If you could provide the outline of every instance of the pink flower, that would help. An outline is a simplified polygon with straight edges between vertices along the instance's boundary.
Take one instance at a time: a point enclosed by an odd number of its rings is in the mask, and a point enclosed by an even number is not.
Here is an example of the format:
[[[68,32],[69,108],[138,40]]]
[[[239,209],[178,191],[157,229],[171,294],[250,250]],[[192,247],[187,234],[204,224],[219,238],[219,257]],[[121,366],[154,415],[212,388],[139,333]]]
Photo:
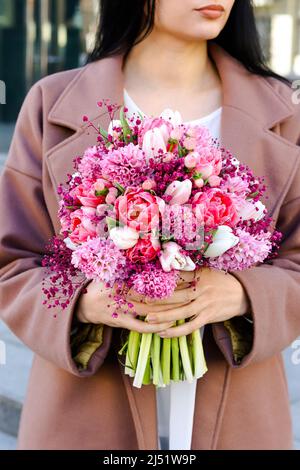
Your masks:
[[[147,167],[144,152],[137,146],[130,142],[126,147],[110,150],[103,160],[101,162],[102,175],[110,181],[118,183],[125,187],[133,185],[137,185],[143,182],[144,176],[147,171]]]
[[[101,177],[101,173],[100,162],[102,158],[99,147],[95,146],[87,149],[84,154],[78,166],[78,170],[83,178],[94,180],[96,178]]]
[[[85,274],[87,279],[95,280],[106,283],[112,287],[115,282],[126,277],[126,257],[121,251],[117,249],[111,240],[107,239],[100,239],[98,237],[87,241],[73,252],[72,257],[72,262],[73,266]]]
[[[70,195],[73,197],[75,201],[78,200],[83,206],[96,208],[99,205],[104,203],[106,199],[107,194],[109,193],[109,189],[112,185],[106,180],[98,178],[94,184],[88,180],[87,180],[82,184],[79,185],[70,191]]]
[[[82,207],[82,208],[71,213],[70,218],[71,220],[71,224],[70,228],[71,232],[69,235],[70,240],[75,244],[80,244],[97,235],[97,222],[96,209],[91,208],[87,207]]]
[[[179,204],[177,205],[182,205],[188,202],[189,199],[191,195],[192,189],[192,183],[189,179],[182,181],[173,181],[167,188],[165,192],[165,195],[170,197],[170,201],[168,201],[170,205]]]
[[[160,128],[155,128],[146,132],[144,136],[142,148],[144,153],[146,157],[146,161],[157,158],[166,153],[167,149],[166,144],[163,133]]]
[[[220,174],[222,167],[222,154],[219,149],[215,147],[210,146],[202,148],[200,154],[199,152],[199,157],[198,162],[196,167],[196,171],[201,174],[203,179],[207,179],[213,176],[217,176]]]
[[[147,233],[154,229],[158,228],[160,220],[160,216],[164,209],[165,204],[163,200],[141,189],[136,189],[128,188],[123,196],[120,196],[117,200],[115,206],[117,217],[123,224],[132,228],[138,232],[141,231]]]
[[[130,281],[135,291],[144,296],[154,299],[162,299],[170,297],[175,290],[177,285],[178,276],[178,272],[174,270],[168,273],[164,272],[161,266],[157,266],[154,264],[150,263],[145,265],[142,272],[135,274],[131,277]]]
[[[193,208],[197,219],[204,222],[207,227],[217,227],[221,225],[227,225],[230,227],[234,227],[237,223],[239,219],[235,206],[229,194],[217,189],[212,188],[207,191],[202,193],[200,192],[195,195],[193,199]]]
[[[233,271],[244,270],[264,261],[270,253],[272,249],[272,240],[271,242],[272,234],[269,232],[261,232],[257,234],[250,234],[244,229],[239,228],[234,232],[239,239],[239,243],[229,250],[217,258],[211,258],[209,261],[209,265],[214,268],[227,271]]]
[[[154,129],[159,129],[160,133],[163,138],[164,144],[166,145],[170,137],[170,134],[173,128],[171,122],[169,122],[160,117],[156,118],[145,118],[139,130],[138,143],[140,147],[142,147],[146,133]]]
[[[127,256],[131,262],[136,263],[145,263],[151,261],[156,258],[158,253],[160,249],[160,243],[158,239],[148,234],[146,237],[139,239],[136,245],[132,248],[127,251]]]
[[[169,272],[174,269],[184,271],[193,271],[197,268],[191,258],[183,254],[182,249],[177,243],[173,242],[168,242],[163,244],[163,251],[159,257],[160,261],[162,267],[165,272]]]

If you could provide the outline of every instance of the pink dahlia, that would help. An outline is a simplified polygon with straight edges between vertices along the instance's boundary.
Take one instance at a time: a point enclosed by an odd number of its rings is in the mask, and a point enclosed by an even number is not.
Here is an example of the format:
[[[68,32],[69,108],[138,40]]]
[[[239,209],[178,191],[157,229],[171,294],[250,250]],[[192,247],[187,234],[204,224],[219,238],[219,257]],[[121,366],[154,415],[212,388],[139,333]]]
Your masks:
[[[130,142],[127,146],[112,150],[111,149],[101,162],[101,168],[103,176],[111,181],[116,182],[126,187],[132,185],[140,185],[145,179],[145,175],[147,172],[147,167],[144,152],[137,146]]]
[[[272,236],[271,232],[261,232],[257,234],[251,234],[244,229],[239,228],[235,230],[235,234],[240,239],[238,244],[217,258],[211,258],[209,264],[212,267],[220,270],[233,271],[245,270],[258,263],[262,263],[269,255],[272,249]]]
[[[93,238],[83,244],[72,253],[72,262],[73,266],[85,274],[87,279],[100,281],[112,287],[115,282],[126,277],[126,258],[122,252],[116,248],[113,242],[109,239]]]

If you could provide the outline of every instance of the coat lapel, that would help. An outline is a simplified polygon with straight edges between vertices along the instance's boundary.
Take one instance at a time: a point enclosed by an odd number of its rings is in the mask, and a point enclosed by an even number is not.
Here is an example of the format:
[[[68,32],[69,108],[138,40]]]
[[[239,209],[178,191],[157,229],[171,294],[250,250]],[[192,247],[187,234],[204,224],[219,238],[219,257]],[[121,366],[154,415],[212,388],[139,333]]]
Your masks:
[[[223,89],[223,107],[221,129],[221,145],[228,149],[242,162],[250,166],[257,176],[264,176],[268,187],[268,198],[265,202],[270,212],[276,216],[288,190],[289,181],[292,177],[299,148],[271,131],[277,125],[293,115],[293,107],[280,97],[268,81],[249,73],[236,61],[216,45],[210,45],[209,52],[221,78]],[[120,55],[87,65],[82,69],[65,90],[50,112],[47,120],[53,125],[72,129],[73,135],[47,151],[45,157],[53,187],[65,182],[67,173],[73,173],[73,160],[77,155],[81,155],[87,147],[96,144],[96,134],[82,123],[82,115],[88,115],[92,122],[107,129],[108,125],[108,117],[103,115],[97,105],[97,101],[108,98],[114,103],[123,104],[123,88],[124,80],[122,68],[123,57]],[[193,439],[193,449],[215,448],[217,440],[218,423],[224,400],[224,392],[230,375],[225,362],[210,336],[207,344],[208,374],[198,382]],[[140,449],[157,449],[156,396],[154,387],[146,387],[141,390],[134,389],[130,380],[124,376],[124,382],[134,421]]]

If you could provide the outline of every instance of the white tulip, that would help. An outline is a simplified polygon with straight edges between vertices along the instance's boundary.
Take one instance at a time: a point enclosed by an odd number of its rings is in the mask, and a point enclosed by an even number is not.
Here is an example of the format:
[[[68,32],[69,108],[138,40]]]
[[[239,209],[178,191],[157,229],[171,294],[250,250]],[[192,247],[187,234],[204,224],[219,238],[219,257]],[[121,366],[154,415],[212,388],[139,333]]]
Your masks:
[[[165,138],[163,133],[163,129],[158,128],[154,128],[146,132],[144,136],[142,149],[145,153],[147,159],[153,158],[157,158],[159,155],[158,151],[161,150],[165,153],[167,152]]]
[[[133,247],[137,244],[139,237],[139,233],[130,227],[126,226],[123,227],[115,227],[111,229],[109,233],[112,240],[116,246],[120,249],[125,249],[123,250],[129,249]]]
[[[168,242],[163,244],[162,252],[159,258],[162,267],[165,272],[170,272],[172,269],[184,271],[193,271],[196,269],[196,265],[194,263],[191,258],[181,253],[181,247],[177,243],[173,242]]]
[[[166,121],[170,122],[174,127],[183,123],[182,117],[179,111],[174,111],[171,109],[167,108],[161,113],[160,117]]]
[[[233,247],[237,245],[239,241],[238,237],[234,235],[232,230],[230,227],[223,225],[225,226],[219,226],[213,238],[213,242],[209,246],[205,252],[204,255],[205,258],[214,258],[220,256]]]
[[[79,247],[73,243],[69,237],[64,239],[64,242],[67,247],[68,248],[73,251],[74,251]]]
[[[170,184],[167,188],[164,195],[169,196],[173,198],[169,201],[170,206],[171,205],[182,205],[187,203],[191,196],[192,190],[192,183],[189,179],[182,181],[175,181]]]
[[[245,203],[240,210],[238,215],[245,221],[248,220],[252,219],[256,222],[262,219],[265,215],[265,210],[266,208],[264,204],[259,201],[258,201],[254,203],[253,202],[248,200],[249,201],[245,201]]]

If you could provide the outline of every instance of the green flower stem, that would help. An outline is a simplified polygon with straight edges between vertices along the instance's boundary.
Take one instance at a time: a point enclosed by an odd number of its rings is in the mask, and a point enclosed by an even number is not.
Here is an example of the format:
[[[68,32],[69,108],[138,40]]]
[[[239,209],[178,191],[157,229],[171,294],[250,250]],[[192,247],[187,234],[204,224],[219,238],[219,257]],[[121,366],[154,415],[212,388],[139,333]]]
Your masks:
[[[125,370],[125,374],[131,376],[129,377],[134,377],[138,359],[139,354],[139,350],[141,338],[141,334],[137,332],[133,331],[132,330],[129,334],[128,344],[126,358]]]
[[[180,381],[180,367],[179,342],[178,338],[172,338],[171,342],[172,356],[172,380],[176,382]]]
[[[160,358],[161,342],[161,338],[156,334],[154,334],[152,342],[152,350],[151,352],[152,356],[152,360],[153,380],[153,385],[158,386],[160,382]]]
[[[138,388],[141,388],[144,379],[145,373],[147,366],[151,348],[152,337],[152,333],[144,333],[142,335],[137,364],[135,372],[135,375],[133,385]]]
[[[192,342],[193,346],[192,348],[193,352],[194,370],[195,378],[199,379],[200,378],[208,371],[207,367],[203,349],[202,341],[200,332],[199,328],[192,333]]]
[[[143,381],[143,385],[147,385],[151,384],[151,369],[150,358],[150,354],[149,354],[146,367]]]
[[[189,352],[189,350],[187,342],[187,337],[182,335],[179,339],[179,344],[181,356],[182,363],[186,379],[188,382],[192,382],[194,378],[193,375],[190,359]],[[178,320],[178,325],[181,325],[185,323],[185,320],[180,320],[179,322]]]
[[[166,386],[170,384],[171,374],[171,338],[165,338],[164,340],[163,338],[162,355],[162,362],[161,360],[163,378],[163,382]]]

